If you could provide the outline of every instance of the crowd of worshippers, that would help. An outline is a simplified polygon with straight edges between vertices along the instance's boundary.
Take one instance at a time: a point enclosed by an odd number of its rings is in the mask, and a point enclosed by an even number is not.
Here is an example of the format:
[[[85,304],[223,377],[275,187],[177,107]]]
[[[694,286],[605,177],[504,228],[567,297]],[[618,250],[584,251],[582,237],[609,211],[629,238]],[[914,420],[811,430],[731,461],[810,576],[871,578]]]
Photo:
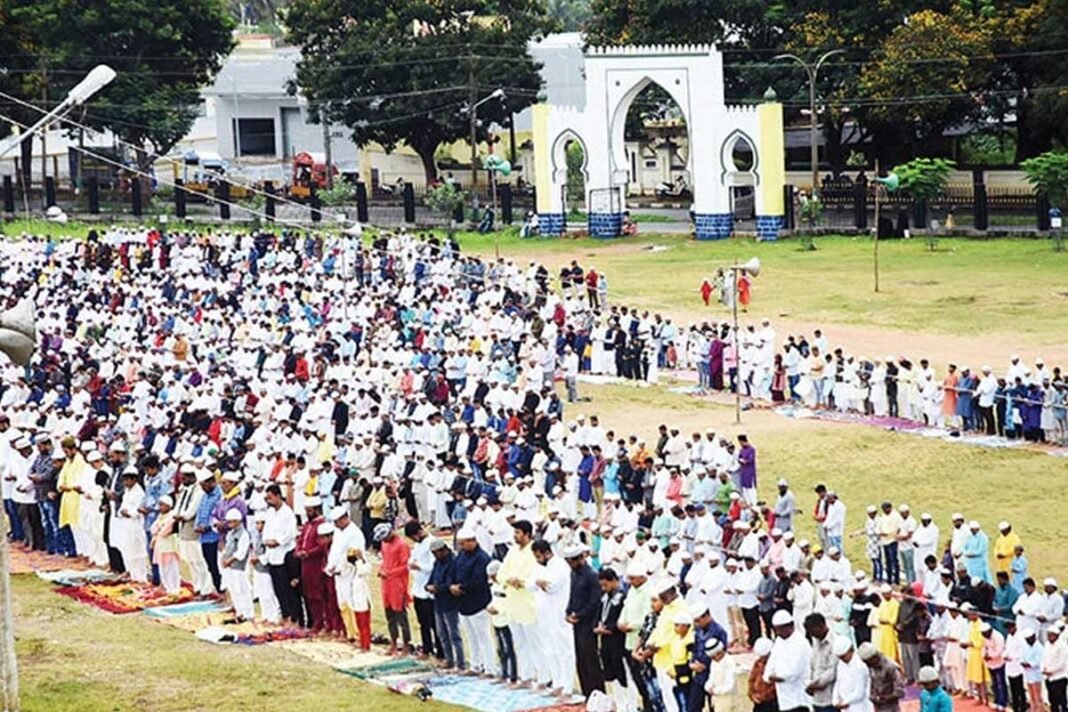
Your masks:
[[[186,570],[198,595],[225,595],[239,619],[302,626],[370,647],[372,605],[383,606],[390,651],[436,657],[442,665],[520,685],[538,685],[565,697],[605,690],[619,710],[723,709],[738,686],[730,653],[751,649],[759,655],[745,691],[761,711],[830,706],[860,710],[895,708],[903,683],[919,681],[938,690],[1004,698],[1004,679],[1017,704],[1014,645],[1037,638],[1050,706],[1063,710],[1068,648],[1061,640],[1062,596],[1052,578],[1036,591],[1020,541],[1006,522],[992,547],[978,523],[956,517],[946,550],[931,520],[885,503],[852,532],[844,501],[821,485],[811,515],[817,543],[794,538],[801,511],[787,480],[778,480],[775,502],[758,500],[756,448],[744,434],[728,439],[710,429],[687,436],[665,423],[654,438],[617,434],[592,415],[566,419],[552,380],[580,357],[572,336],[596,323],[587,294],[555,294],[544,269],[465,257],[453,243],[393,233],[365,246],[351,239],[113,229],[89,241],[0,243],[8,276],[0,292],[9,304],[30,293],[36,302],[40,343],[30,367],[5,366],[0,397],[0,479],[12,543],[70,557],[176,592]],[[857,572],[842,552],[845,538],[865,537],[872,572]],[[976,658],[973,632],[1005,646],[1003,679],[988,657]],[[817,653],[819,640],[831,646],[832,659]]]
[[[743,327],[737,339],[737,359],[734,333],[729,323],[706,322],[683,330],[656,315],[651,336],[658,349],[661,369],[694,368],[698,374],[698,392],[740,389],[746,397],[778,404],[792,402],[813,408],[911,420],[934,427],[1068,446],[1068,382],[1058,365],[1050,369],[1040,357],[1030,369],[1014,353],[1001,376],[986,364],[977,370],[950,363],[940,380],[929,360],[890,355],[882,359],[848,354],[840,347],[830,348],[822,330],[815,330],[812,337],[790,335],[780,345],[769,319]]]

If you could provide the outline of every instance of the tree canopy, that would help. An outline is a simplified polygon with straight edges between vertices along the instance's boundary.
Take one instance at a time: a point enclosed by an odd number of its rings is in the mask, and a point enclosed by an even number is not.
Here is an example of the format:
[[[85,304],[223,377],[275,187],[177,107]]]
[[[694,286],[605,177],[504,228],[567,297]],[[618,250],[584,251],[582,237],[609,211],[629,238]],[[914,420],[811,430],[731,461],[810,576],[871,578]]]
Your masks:
[[[812,63],[825,51],[841,48],[845,53],[828,61],[820,71],[818,87],[828,160],[837,168],[845,168],[848,151],[844,149],[847,124],[857,138],[869,139],[874,153],[888,164],[933,149],[945,129],[968,125],[996,130],[1014,119],[1017,128],[1016,159],[1022,159],[1068,141],[1068,122],[1062,120],[1068,104],[1060,76],[1068,45],[1068,0],[889,0],[869,3],[814,0],[758,2],[751,0],[592,0],[593,15],[586,29],[589,44],[716,43],[725,53],[726,98],[735,102],[758,102],[767,86],[773,86],[793,118],[808,104],[807,76],[795,63],[774,61],[778,53],[789,51]]]
[[[530,55],[526,44],[552,26],[541,0],[309,0],[292,0],[285,14],[288,40],[301,48],[302,55],[291,91],[303,95],[319,114],[348,127],[357,146],[375,142],[390,150],[403,142],[420,156],[428,182],[438,175],[434,152],[442,144],[469,137],[467,106],[502,88],[506,94],[503,100],[490,100],[477,107],[479,141],[485,140],[490,123],[507,126],[513,114],[535,102],[541,87],[539,66]]]
[[[105,3],[76,3],[69,0],[8,0],[0,11],[0,38],[7,39],[3,64],[10,77],[3,90],[44,108],[52,108],[95,64],[106,63],[115,68],[118,78],[86,104],[80,118],[95,128],[108,129],[125,141],[150,148],[157,153],[166,153],[191,127],[199,110],[201,87],[210,83],[233,46],[232,21],[223,0],[110,0]],[[38,119],[41,114],[25,108],[16,118]],[[138,157],[142,166],[151,161],[143,150]]]

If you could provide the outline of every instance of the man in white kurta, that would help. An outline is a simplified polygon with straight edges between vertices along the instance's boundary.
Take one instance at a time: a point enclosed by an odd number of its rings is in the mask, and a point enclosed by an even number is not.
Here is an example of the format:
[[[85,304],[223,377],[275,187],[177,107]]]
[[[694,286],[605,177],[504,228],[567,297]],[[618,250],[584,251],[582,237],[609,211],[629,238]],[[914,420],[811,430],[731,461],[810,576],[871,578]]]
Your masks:
[[[832,644],[832,650],[838,660],[832,700],[834,706],[843,712],[871,712],[872,708],[870,697],[870,670],[860,659],[855,650],[851,641],[846,636],[837,636]]]

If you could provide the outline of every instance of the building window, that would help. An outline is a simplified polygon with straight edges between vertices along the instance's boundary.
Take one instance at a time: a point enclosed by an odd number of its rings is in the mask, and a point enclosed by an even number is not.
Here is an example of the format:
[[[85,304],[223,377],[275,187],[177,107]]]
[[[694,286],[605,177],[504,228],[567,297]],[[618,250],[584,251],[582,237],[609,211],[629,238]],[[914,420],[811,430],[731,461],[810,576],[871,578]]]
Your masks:
[[[275,123],[273,119],[247,119],[243,118],[235,120],[235,156],[276,156],[275,129]]]

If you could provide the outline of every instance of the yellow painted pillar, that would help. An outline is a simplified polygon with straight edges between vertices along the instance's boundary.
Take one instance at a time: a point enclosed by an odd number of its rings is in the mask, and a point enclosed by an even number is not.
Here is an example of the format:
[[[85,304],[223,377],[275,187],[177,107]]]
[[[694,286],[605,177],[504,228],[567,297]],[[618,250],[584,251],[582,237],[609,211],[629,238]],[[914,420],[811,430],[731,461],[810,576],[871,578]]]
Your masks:
[[[547,214],[552,210],[552,179],[551,150],[549,132],[549,115],[551,107],[547,104],[537,104],[532,107],[534,158],[534,166],[536,197],[536,204],[535,209],[538,214]]]
[[[782,104],[776,101],[774,92],[770,90],[765,96],[766,101],[757,107],[757,112],[760,131],[759,146],[759,192],[757,204],[757,232],[760,239],[774,240],[783,225],[784,210],[785,162],[784,133]]]

